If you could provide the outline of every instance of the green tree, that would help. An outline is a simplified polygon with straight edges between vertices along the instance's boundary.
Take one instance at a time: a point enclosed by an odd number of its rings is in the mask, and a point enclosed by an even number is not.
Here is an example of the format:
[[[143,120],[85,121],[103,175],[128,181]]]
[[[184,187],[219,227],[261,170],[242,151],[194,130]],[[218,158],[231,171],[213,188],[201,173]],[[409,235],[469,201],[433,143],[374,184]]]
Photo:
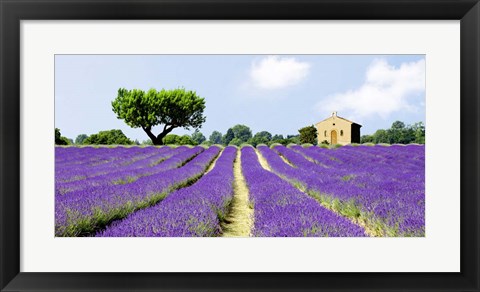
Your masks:
[[[402,143],[404,142],[405,130],[405,125],[403,122],[399,121],[395,121],[392,125],[390,129],[388,131],[388,138],[389,138],[387,143],[393,144],[396,143]]]
[[[175,128],[182,127],[188,130],[191,128],[195,129],[199,129],[205,121],[206,117],[202,115],[205,108],[205,102],[204,98],[197,96],[196,92],[192,91],[188,91],[182,88],[171,90],[167,90],[163,89],[159,91],[151,89],[147,92],[138,89],[128,90],[120,87],[116,99],[112,101],[112,110],[116,114],[118,119],[123,119],[128,126],[135,128],[142,128],[155,145],[159,145],[163,144],[163,138]],[[152,134],[152,127],[163,124],[163,130],[157,135]]]
[[[79,145],[83,144],[83,141],[88,138],[88,135],[84,134],[81,134],[77,136],[75,140],[75,144]]]
[[[206,139],[205,137],[202,133],[197,130],[197,131],[194,132],[191,137],[194,142],[198,145],[202,144]]]
[[[55,143],[58,144],[56,143],[58,139],[59,141],[61,137],[61,133],[59,128],[55,128]]]
[[[380,129],[376,131],[373,136],[374,136],[373,142],[376,144],[381,143],[390,143],[391,139],[390,140],[390,135],[388,131],[383,129]]]
[[[271,145],[275,143],[279,143],[285,145],[287,145],[286,141],[283,135],[276,134],[275,136],[274,134],[271,140],[268,144],[269,145]]]
[[[403,131],[402,133],[401,140],[395,143],[407,144],[411,143],[415,141],[415,133],[411,126],[407,126]]]
[[[209,141],[213,144],[221,144],[222,142],[222,134],[218,131],[213,131],[209,138]]]
[[[272,139],[272,134],[267,131],[263,131],[256,133],[252,138],[248,140],[248,143],[254,146],[256,146],[259,144],[268,144],[270,143]]]
[[[363,135],[361,138],[361,142],[364,143],[370,142],[375,143],[387,143],[392,144],[397,143],[401,144],[416,143],[425,144],[425,128],[422,122],[418,122],[412,125],[407,125],[400,121],[395,121],[390,128],[386,130],[382,129],[377,130],[373,135]]]
[[[113,129],[106,131],[101,131],[96,134],[91,135],[83,141],[83,144],[88,145],[92,144],[97,145],[131,145],[135,143],[125,136],[125,135],[121,130],[117,129]]]
[[[179,138],[178,143],[180,145],[197,145],[195,141],[188,135],[184,135]]]
[[[252,132],[248,126],[238,124],[231,128],[234,134],[234,137],[237,138],[243,143],[247,142],[251,137],[252,139]]]
[[[280,134],[281,135],[277,134],[273,136],[271,140],[283,140],[284,138],[284,136]]]
[[[299,139],[301,144],[308,143],[313,144],[317,144],[317,130],[313,125],[311,126],[304,127],[298,130],[300,134],[299,137]]]
[[[244,144],[244,142],[240,140],[241,139],[234,137],[236,138],[234,138],[230,141],[228,145],[233,145],[240,146],[243,142]]]
[[[224,145],[229,145],[230,141],[234,138],[235,138],[235,135],[232,129],[233,128],[229,128],[227,131],[227,133],[222,137],[222,141]]]
[[[414,140],[413,142],[421,144],[425,144],[425,127],[423,123],[422,122],[418,122],[411,126],[411,128],[414,134]]]
[[[180,136],[175,134],[169,134],[164,137],[163,142],[164,145],[175,145],[180,144]]]
[[[69,139],[65,137],[61,136],[61,134],[60,129],[56,128],[55,129],[55,144],[58,145],[67,145],[71,144]]]
[[[374,141],[374,136],[372,135],[362,135],[360,141],[360,143],[373,143]]]
[[[301,136],[297,135],[287,135],[287,137],[284,141],[283,145],[294,144],[301,144],[301,142],[299,138]]]

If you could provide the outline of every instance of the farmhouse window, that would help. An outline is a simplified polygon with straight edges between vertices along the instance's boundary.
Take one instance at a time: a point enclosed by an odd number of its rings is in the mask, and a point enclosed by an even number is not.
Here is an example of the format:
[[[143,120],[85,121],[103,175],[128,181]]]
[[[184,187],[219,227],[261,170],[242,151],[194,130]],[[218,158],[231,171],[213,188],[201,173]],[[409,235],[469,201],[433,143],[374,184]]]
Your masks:
[[[324,137],[328,136],[327,135],[326,136],[327,132],[325,129],[324,133]]]
[[[340,131],[340,136],[343,136],[343,130]]]

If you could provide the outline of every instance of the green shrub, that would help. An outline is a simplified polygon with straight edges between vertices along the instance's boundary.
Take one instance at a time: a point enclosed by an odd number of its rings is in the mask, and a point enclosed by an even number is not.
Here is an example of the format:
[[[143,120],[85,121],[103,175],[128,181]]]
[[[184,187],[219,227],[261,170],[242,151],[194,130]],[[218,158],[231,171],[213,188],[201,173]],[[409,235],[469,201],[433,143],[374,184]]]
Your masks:
[[[228,145],[232,145],[239,146],[243,143],[244,143],[243,141],[238,138],[234,137],[236,138],[234,138],[230,141]]]
[[[111,129],[113,130],[101,131],[96,134],[91,135],[83,141],[83,145],[93,145],[91,144],[98,145],[132,145],[135,143],[124,135],[124,134],[121,130],[117,129]]]

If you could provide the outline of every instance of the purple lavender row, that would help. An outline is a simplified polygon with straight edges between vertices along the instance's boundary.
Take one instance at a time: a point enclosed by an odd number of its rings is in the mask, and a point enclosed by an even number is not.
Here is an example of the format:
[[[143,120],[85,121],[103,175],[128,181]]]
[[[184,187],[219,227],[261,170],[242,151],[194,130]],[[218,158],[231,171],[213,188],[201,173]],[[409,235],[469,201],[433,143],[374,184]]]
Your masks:
[[[242,159],[242,168],[248,188],[249,188],[250,198],[254,205],[254,228],[252,232],[254,236],[269,237],[308,237],[318,236],[341,237],[358,237],[365,236],[365,231],[360,227],[352,223],[346,219],[326,209],[313,199],[300,191],[276,175],[262,168],[258,160],[257,155],[252,147],[245,147],[241,149]]]
[[[55,150],[56,162],[58,166],[61,165],[66,167],[70,166],[74,166],[77,164],[85,163],[93,159],[104,159],[109,157],[113,154],[118,153],[126,154],[145,150],[145,148],[154,148],[152,147],[135,147],[127,148],[123,147],[107,148],[81,147],[70,146],[68,147],[56,147]],[[88,154],[87,158],[84,154]]]
[[[371,173],[375,173],[382,181],[395,181],[399,178],[395,176],[401,173],[414,173],[424,176],[424,155],[420,149],[424,147],[412,146],[397,146],[398,154],[397,156],[390,148],[395,146],[386,147],[384,146],[360,146],[354,147],[350,146],[346,146],[330,152],[334,159],[326,163],[332,170],[341,169],[344,174],[352,176],[348,179],[357,179],[358,177],[365,176],[371,177]],[[385,171],[390,171],[391,173],[385,175]],[[405,151],[405,148],[411,148],[410,151]],[[353,168],[356,173],[351,174]]]
[[[385,164],[390,164],[394,167],[393,163],[397,161],[403,161],[402,166],[405,167],[421,167],[424,162],[424,153],[422,154],[422,146],[404,146],[395,145],[391,146],[345,146],[334,150],[330,150],[330,156],[336,158],[335,161],[348,164],[355,163],[355,165],[364,164],[380,163]]]
[[[328,155],[329,149],[325,149],[320,147],[313,147],[315,146],[305,148],[299,145],[292,145],[290,148],[308,157],[316,163],[324,167],[326,167],[326,165],[330,164],[332,159],[334,159],[332,156]]]
[[[148,207],[153,205],[164,198],[172,191],[185,185],[201,176],[208,166],[218,154],[220,151],[220,147],[211,147],[204,151],[182,167],[173,169],[154,175],[143,177],[132,183],[123,185],[107,186],[101,191],[94,192],[76,196],[57,196],[55,202],[55,235],[68,237],[88,235],[97,230],[102,228],[110,223],[114,220],[124,218],[134,211]]]
[[[112,149],[108,162],[97,165],[77,165],[79,164],[65,166],[61,165],[56,165],[55,175],[56,179],[56,182],[64,182],[77,180],[95,176],[98,175],[105,174],[112,171],[118,170],[119,167],[124,167],[137,161],[170,151],[170,147],[155,148],[157,147],[146,147],[139,149],[133,149],[129,152],[125,152],[120,149]],[[86,152],[83,158],[88,157]]]
[[[233,164],[237,151],[236,147],[228,146],[224,150],[216,162],[213,169],[190,187],[180,189],[172,193],[160,203],[151,207],[133,213],[123,220],[114,222],[103,231],[96,234],[101,237],[210,237],[217,236],[221,233],[220,218],[224,218],[227,214],[229,205],[233,195]]]
[[[421,147],[415,146],[409,151],[405,151],[405,147],[400,146],[399,151],[403,151],[408,154],[410,159],[404,156],[388,157],[391,150],[384,146],[368,147],[371,152],[376,154],[376,160],[368,159],[358,151],[364,147],[350,147],[346,146],[340,151],[335,150],[331,152],[335,160],[330,160],[331,165],[327,165],[330,179],[323,181],[321,191],[331,194],[335,194],[335,198],[342,198],[343,202],[353,201],[362,207],[363,211],[370,216],[377,226],[375,228],[382,229],[384,234],[394,236],[423,236],[425,224],[424,217],[424,198],[424,160],[411,164],[412,158],[423,155]],[[308,160],[296,165],[309,165]],[[336,164],[341,159],[343,166]],[[351,153],[358,154],[355,158]],[[342,178],[338,173],[343,173]],[[310,181],[306,184],[312,185]],[[397,159],[392,161],[392,157]]]
[[[371,159],[372,155],[381,160],[387,160],[392,157],[399,159],[406,159],[406,163],[424,161],[424,146],[411,145],[403,146],[397,145],[387,146],[377,145],[375,146],[346,146],[335,149],[325,149],[318,147],[309,147],[308,149],[311,151],[323,154],[334,160],[339,163],[344,163],[343,158],[348,160],[355,159],[362,161],[364,159]]]
[[[63,165],[73,165],[77,164],[79,165],[83,164],[88,165],[101,163],[108,162],[108,158],[106,160],[105,156],[109,157],[109,153],[111,153],[112,148],[80,147],[55,147],[55,152],[56,160]],[[122,150],[127,150],[127,148],[121,147]],[[85,153],[89,154],[85,157]]]
[[[344,215],[354,219],[366,220],[370,230],[377,235],[390,236],[423,236],[425,224],[424,219],[424,173],[416,171],[399,172],[398,163],[396,168],[380,164],[370,164],[366,163],[361,167],[357,163],[350,164],[343,162],[340,166],[336,160],[332,160],[322,168],[318,167],[313,163],[291,149],[283,148],[279,151],[290,161],[294,162],[297,168],[292,167],[287,164],[272,150],[267,147],[258,147],[274,171],[294,182],[299,183],[306,188],[309,193],[334,208],[339,208]],[[356,151],[357,147],[350,147],[348,151]]]
[[[379,157],[383,159],[382,163],[389,163],[389,160],[393,161],[396,160],[403,159],[406,165],[417,167],[424,167],[425,159],[425,147],[421,145],[408,145],[404,146],[396,145],[390,146],[362,146],[357,149],[358,153],[364,153],[372,155]]]
[[[385,160],[381,163],[369,163],[365,161],[351,163],[348,159],[343,160],[351,166],[351,179],[347,182],[352,186],[349,191],[354,192],[355,188],[359,188],[357,201],[369,213],[385,222],[389,235],[414,236],[424,236],[425,232],[425,175],[424,146],[411,145],[407,146],[398,146],[394,145],[389,147],[381,146],[373,147],[380,149]],[[397,151],[407,155],[392,155]],[[378,149],[368,149],[367,151],[376,152]]]
[[[329,150],[315,147],[304,148],[300,146],[293,146],[290,148],[317,162],[315,163],[304,163],[305,158],[297,154],[293,154],[290,150],[281,146],[277,146],[273,149],[284,156],[288,156],[288,160],[292,160],[293,165],[302,165],[310,170],[322,172],[328,171],[329,176],[334,176],[338,178],[349,175],[349,179],[355,178],[351,174],[351,167],[359,168],[362,167],[367,171],[367,175],[371,173],[372,167],[379,166],[383,169],[389,168],[398,169],[398,165],[395,162],[399,160],[403,161],[402,169],[409,169],[413,171],[421,171],[423,159],[417,158],[417,154],[408,153],[408,156],[397,156],[391,155],[387,152],[383,151],[384,146],[345,146],[341,148]]]
[[[150,156],[155,154],[159,149],[155,147],[133,147],[129,149],[122,147],[109,148],[105,150],[101,156],[96,156],[97,158],[92,159],[91,147],[81,147],[83,148],[78,148],[76,154],[74,155],[75,159],[73,162],[67,163],[62,162],[60,157],[56,154],[55,161],[55,174],[58,179],[56,180],[68,181],[85,178],[81,176],[74,176],[68,177],[69,174],[77,172],[83,169],[92,170],[98,168],[107,167],[111,165],[126,163],[126,164],[139,159]]]
[[[78,157],[82,156],[82,154],[79,147],[65,147],[55,146],[55,155],[58,161],[65,164],[71,163],[82,162],[77,160]],[[107,148],[84,147],[81,147],[82,152],[85,151],[89,151],[90,159],[100,157],[107,152]]]
[[[304,148],[300,146],[292,146],[291,149],[308,157],[325,168],[329,168],[329,173],[337,175],[349,175],[352,167],[357,168],[362,167],[368,171],[373,167],[390,168],[399,169],[395,162],[399,160],[403,161],[402,168],[414,170],[422,167],[424,159],[418,158],[415,151],[406,152],[398,155],[390,154],[384,150],[386,146],[346,146],[336,149],[324,149],[317,147],[312,147]],[[285,156],[285,147],[277,146],[275,150]],[[315,168],[312,164],[305,164],[304,167]],[[303,156],[300,163],[303,164]],[[292,162],[295,166],[298,163]],[[295,159],[295,157],[290,157],[290,159]]]
[[[131,183],[142,177],[160,173],[161,172],[181,166],[204,150],[204,148],[199,146],[192,148],[185,146],[181,146],[177,148],[169,150],[158,155],[135,163],[126,168],[119,169],[118,171],[96,176],[89,179],[72,181],[63,183],[59,182],[56,186],[56,195],[82,195],[86,192],[95,192],[102,189],[107,186],[111,186]]]
[[[109,168],[107,165],[97,168],[85,166],[76,171],[76,172],[72,170],[64,175],[56,174],[55,187],[56,194],[61,195],[74,191],[83,189],[89,187],[94,187],[104,185],[109,185],[134,181],[138,177],[164,170],[172,165],[175,166],[175,159],[171,156],[175,156],[189,148],[184,146],[173,149],[167,147],[158,149],[156,154],[143,159],[137,160],[126,166],[120,167],[113,166]],[[165,160],[172,157],[172,161],[166,165],[158,165]],[[79,179],[61,180],[66,177],[86,177],[83,179]],[[90,168],[94,169],[92,173],[88,173]],[[104,169],[101,172],[96,171]],[[183,159],[182,155],[179,159]]]

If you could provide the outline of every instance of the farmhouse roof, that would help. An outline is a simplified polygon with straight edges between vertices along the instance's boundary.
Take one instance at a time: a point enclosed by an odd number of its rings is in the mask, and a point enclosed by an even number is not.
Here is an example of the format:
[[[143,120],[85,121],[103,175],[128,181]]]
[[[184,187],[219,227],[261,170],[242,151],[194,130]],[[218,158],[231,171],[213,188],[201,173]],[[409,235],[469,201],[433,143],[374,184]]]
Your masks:
[[[326,121],[332,118],[333,117],[335,117],[343,120],[352,124],[355,124],[361,126],[359,127],[363,126],[359,124],[349,120],[342,117],[338,116],[336,112],[334,112],[333,111],[332,116],[331,116],[317,123],[316,124],[316,125]]]

